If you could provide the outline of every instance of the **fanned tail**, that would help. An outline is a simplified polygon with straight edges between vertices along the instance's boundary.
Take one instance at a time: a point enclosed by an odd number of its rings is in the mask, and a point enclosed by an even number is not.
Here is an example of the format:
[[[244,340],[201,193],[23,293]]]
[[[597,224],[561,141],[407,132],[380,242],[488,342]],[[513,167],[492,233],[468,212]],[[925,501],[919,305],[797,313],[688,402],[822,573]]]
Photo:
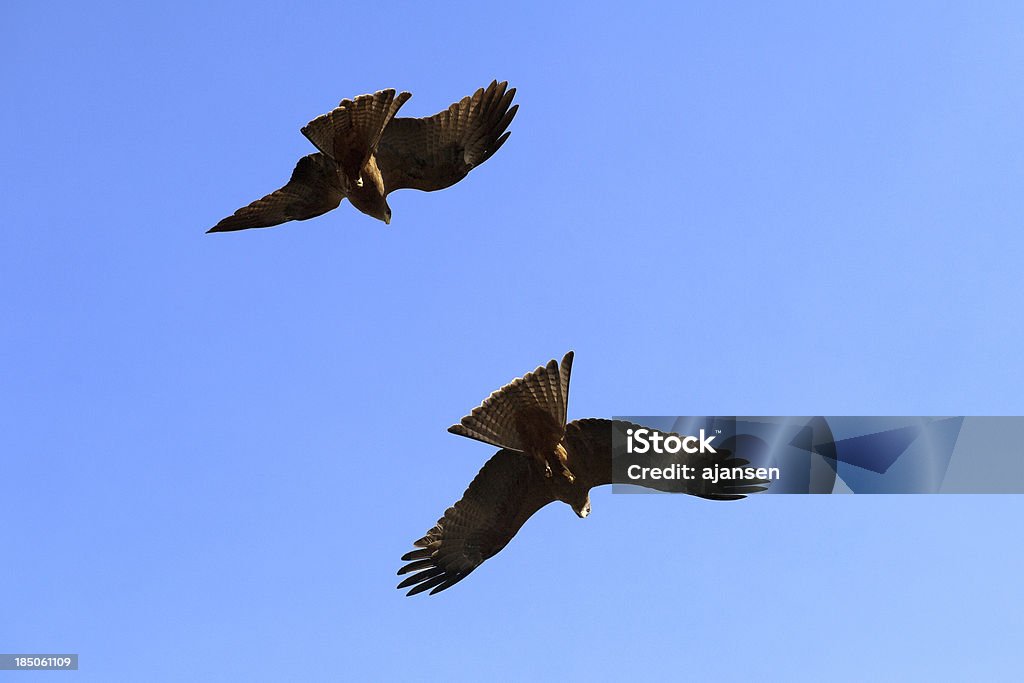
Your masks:
[[[335,109],[312,120],[302,129],[302,133],[322,152],[336,161],[350,178],[357,179],[363,166],[376,149],[384,130],[401,107],[411,96],[409,92],[396,93],[395,89],[385,89],[370,95],[360,95],[353,100],[345,99]]]
[[[531,447],[557,443],[565,427],[569,385],[573,356],[571,351],[564,356],[560,365],[554,360],[511,382],[493,393],[459,423],[449,428],[449,432],[501,447],[527,452]]]

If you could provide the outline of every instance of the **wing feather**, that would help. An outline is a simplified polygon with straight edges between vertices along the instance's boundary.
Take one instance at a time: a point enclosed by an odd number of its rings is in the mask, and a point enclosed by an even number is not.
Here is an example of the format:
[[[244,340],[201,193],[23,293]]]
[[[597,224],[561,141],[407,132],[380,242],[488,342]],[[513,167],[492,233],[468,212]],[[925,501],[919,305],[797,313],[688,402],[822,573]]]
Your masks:
[[[398,571],[399,575],[413,573],[398,585],[399,589],[410,588],[408,595],[430,590],[431,594],[444,590],[466,577],[478,566],[504,548],[528,519],[538,510],[554,500],[541,476],[526,455],[510,450],[500,450],[488,461],[473,480],[461,499],[446,511],[444,515],[426,535],[414,543],[417,548],[401,558],[408,563]]]
[[[222,220],[207,232],[221,232],[274,226],[291,220],[304,220],[321,215],[338,207],[345,195],[338,182],[335,163],[320,153],[303,156],[298,162],[285,186],[238,210],[232,215]]]
[[[384,130],[376,150],[376,160],[383,177],[386,193],[405,188],[432,191],[449,187],[463,178],[475,167],[485,162],[503,145],[510,133],[506,131],[517,111],[519,105],[511,106],[516,88],[507,89],[507,82],[493,81],[487,88],[482,88],[435,115],[423,118],[393,118]]]

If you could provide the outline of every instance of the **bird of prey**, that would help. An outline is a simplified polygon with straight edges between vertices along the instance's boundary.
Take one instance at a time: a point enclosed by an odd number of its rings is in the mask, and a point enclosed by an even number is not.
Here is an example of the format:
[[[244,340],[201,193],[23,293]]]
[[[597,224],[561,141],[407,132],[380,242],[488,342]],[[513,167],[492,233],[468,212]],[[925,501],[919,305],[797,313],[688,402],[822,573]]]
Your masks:
[[[221,232],[273,226],[289,221],[311,219],[334,209],[346,198],[361,212],[390,224],[392,212],[386,200],[388,193],[405,188],[432,191],[447,188],[464,178],[472,169],[488,160],[509,137],[508,127],[516,113],[519,105],[510,106],[516,90],[507,88],[507,82],[493,82],[486,88],[482,88],[433,116],[422,118],[395,118],[399,109],[412,95],[390,89],[343,100],[337,108],[309,122],[301,131],[320,152],[301,157],[286,185],[226,217],[207,232]]]
[[[409,588],[409,596],[429,590],[431,594],[450,588],[503,548],[536,511],[554,501],[566,502],[581,519],[590,513],[589,489],[596,486],[626,481],[624,458],[612,458],[613,432],[641,427],[628,422],[603,419],[581,419],[566,423],[568,391],[573,354],[570,350],[559,364],[554,360],[499,389],[448,431],[501,448],[482,468],[464,494],[424,536],[413,544],[417,548],[403,556],[399,575],[413,573],[398,585],[399,589]],[[712,500],[735,500],[764,489],[765,479],[707,481],[697,478],[683,482],[650,481],[643,485],[662,490],[680,491]],[[749,464],[720,448],[716,454],[648,455],[647,463],[658,466],[678,464],[702,468],[708,466],[734,467]]]

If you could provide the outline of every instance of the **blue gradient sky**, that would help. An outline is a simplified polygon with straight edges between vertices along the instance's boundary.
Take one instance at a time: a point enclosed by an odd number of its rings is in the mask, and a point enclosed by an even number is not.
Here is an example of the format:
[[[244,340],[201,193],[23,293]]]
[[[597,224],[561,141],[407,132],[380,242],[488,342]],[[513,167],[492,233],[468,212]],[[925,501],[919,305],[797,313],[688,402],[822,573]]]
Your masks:
[[[5,8],[0,10],[4,211],[1,245],[0,426],[0,652],[80,652],[82,681],[419,679],[612,680],[627,676],[818,679],[1010,678],[1019,674],[1024,636],[1020,496],[768,497],[724,505],[678,496],[619,496],[600,489],[584,522],[563,505],[544,508],[502,552],[456,588],[429,599],[408,599],[394,589],[399,558],[457,498],[493,450],[444,430],[499,385],[572,347],[577,353],[569,416],[670,415],[1024,414],[1024,324],[1019,314],[1024,250],[1024,8],[1018,3],[689,3],[671,10],[641,2],[568,7],[358,3],[246,4]],[[389,86],[413,91],[403,115],[429,115],[496,77],[516,85],[521,109],[501,153],[458,185],[441,193],[397,193],[390,228],[348,207],[310,222],[228,235],[204,235],[220,218],[285,182],[297,158],[313,150],[298,129],[343,98]]]

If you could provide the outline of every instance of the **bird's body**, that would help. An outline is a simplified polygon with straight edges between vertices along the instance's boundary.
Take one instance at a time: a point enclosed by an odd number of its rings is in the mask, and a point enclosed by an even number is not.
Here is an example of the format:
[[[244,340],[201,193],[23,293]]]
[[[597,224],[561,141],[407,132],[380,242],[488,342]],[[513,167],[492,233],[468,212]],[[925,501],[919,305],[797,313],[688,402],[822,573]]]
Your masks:
[[[398,189],[440,190],[453,185],[493,155],[510,135],[506,130],[519,107],[511,104],[516,89],[507,89],[507,83],[494,82],[433,116],[424,118],[395,118],[396,113],[411,96],[408,92],[396,93],[392,88],[341,102],[337,108],[309,122],[301,131],[320,152],[300,158],[287,185],[244,207],[218,223],[208,232],[223,232],[278,225],[288,221],[310,219],[334,209],[347,197],[358,210],[387,224],[392,218],[386,195]]]
[[[502,447],[482,468],[462,497],[415,546],[419,548],[402,557],[407,563],[398,574],[414,573],[399,584],[399,588],[410,588],[409,596],[429,589],[432,594],[456,584],[487,559],[501,550],[536,511],[555,500],[568,504],[579,517],[586,518],[590,512],[590,488],[626,479],[615,469],[624,466],[612,456],[613,433],[641,427],[628,422],[599,419],[581,419],[566,423],[566,408],[573,355],[570,351],[558,365],[554,360],[499,389],[448,431]],[[734,500],[762,490],[763,480],[717,481],[696,480],[686,483],[685,493],[715,500]],[[684,456],[688,464],[696,466],[719,464],[726,466],[747,464],[723,450],[713,455],[696,454]],[[679,461],[679,456],[671,456],[653,464],[664,466]],[[678,490],[677,482],[664,490]]]
[[[391,211],[386,201],[386,194],[381,173],[377,165],[375,157],[371,156],[362,167],[359,175],[355,182],[350,181],[346,194],[353,206],[363,213],[389,224],[391,219]]]

